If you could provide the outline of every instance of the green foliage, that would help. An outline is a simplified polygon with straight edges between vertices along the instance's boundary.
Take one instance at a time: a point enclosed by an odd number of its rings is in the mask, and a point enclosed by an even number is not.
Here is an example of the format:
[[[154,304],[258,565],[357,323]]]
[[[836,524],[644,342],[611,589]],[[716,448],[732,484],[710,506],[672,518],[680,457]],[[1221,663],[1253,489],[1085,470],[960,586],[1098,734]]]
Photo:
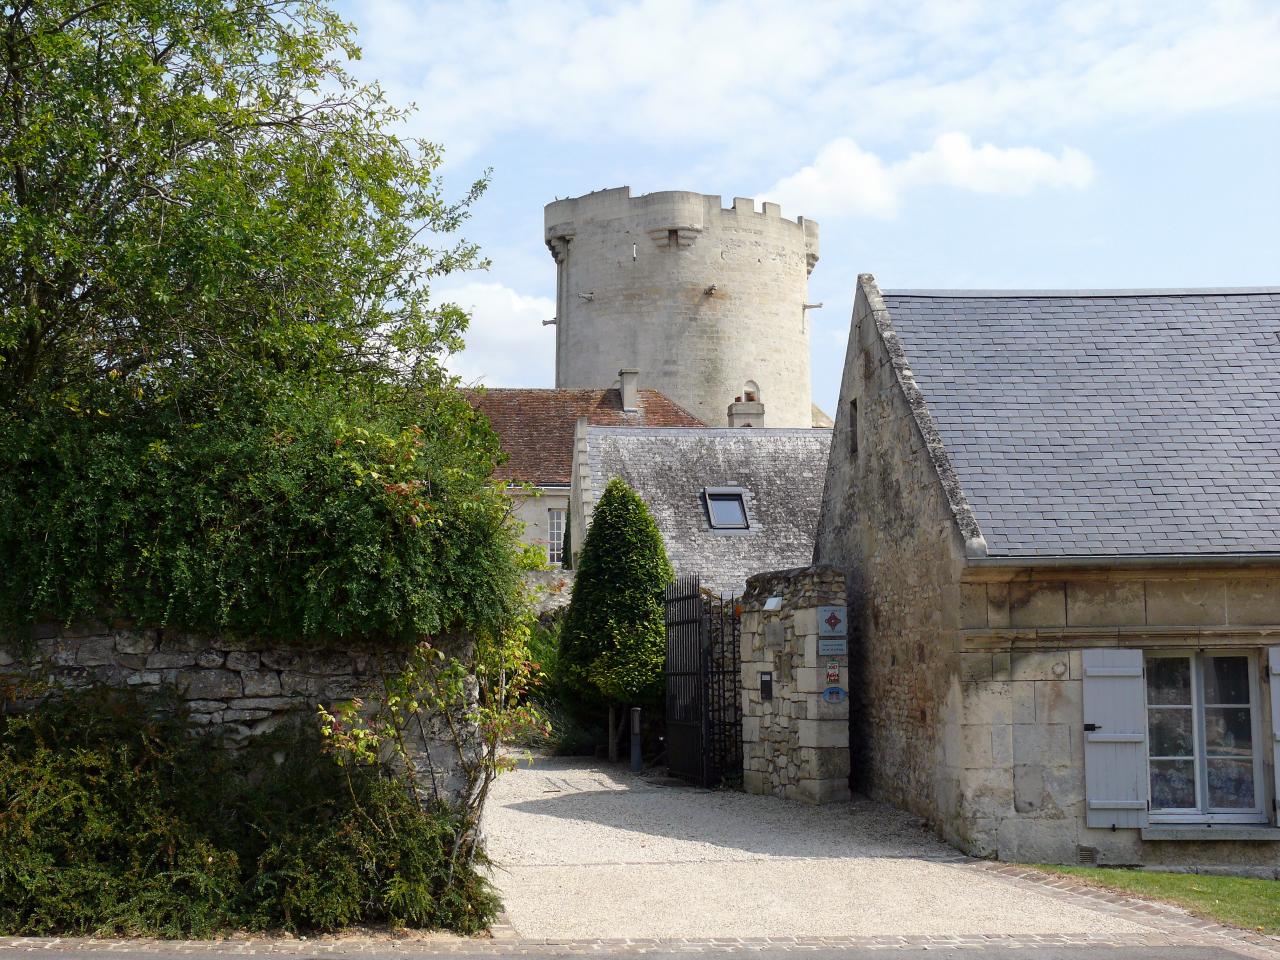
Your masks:
[[[340,636],[383,637],[402,642],[460,624],[493,630],[514,612],[518,575],[503,496],[486,485],[489,431],[457,394],[441,393],[417,409],[379,408],[319,392],[253,409],[226,406],[196,428],[179,422],[172,407],[146,409],[106,426],[65,411],[47,411],[26,421],[0,417],[0,617],[14,625],[52,615],[64,620],[92,615],[104,606],[142,623],[235,631],[317,641]]]
[[[560,644],[565,612],[563,608],[542,616],[533,624],[528,643],[529,656],[534,669],[534,681],[528,693],[529,699],[547,720],[547,726],[542,730],[535,730],[521,743],[560,755],[588,755],[593,753],[597,737],[579,699],[566,681],[560,658]]]
[[[665,640],[662,592],[673,576],[656,523],[638,495],[618,477],[610,481],[596,507],[582,548],[572,596],[561,637],[560,658],[565,682],[581,696],[601,698],[611,702],[635,704],[656,702],[661,696],[662,668],[665,655]]]
[[[103,3],[51,0],[17,6],[0,21],[3,122],[0,126],[0,626],[110,612],[146,623],[319,639],[356,635],[404,640],[458,625],[495,630],[511,613],[517,573],[505,502],[486,482],[500,453],[490,428],[458,397],[441,359],[458,348],[468,318],[457,306],[428,301],[433,278],[481,264],[474,246],[451,238],[485,183],[451,203],[436,178],[440,149],[393,134],[402,117],[375,88],[356,84],[341,65],[356,53],[349,27],[317,0],[115,0]]]
[[[203,741],[173,715],[174,704],[149,704],[121,695],[95,691],[43,706],[39,712],[0,721],[0,933],[205,937],[233,928],[335,929],[354,923],[386,922],[473,932],[483,929],[498,909],[496,898],[476,868],[481,861],[454,862],[457,816],[442,805],[417,806],[402,779],[373,764],[341,765],[321,751],[315,734],[277,734],[235,755]]]
[[[447,804],[456,814],[456,826],[449,860],[470,869],[481,858],[480,822],[492,783],[499,774],[515,768],[516,758],[502,747],[534,731],[546,736],[546,719],[527,696],[535,669],[527,653],[528,613],[495,636],[481,637],[481,642],[461,645],[469,650],[459,657],[424,641],[412,648],[401,670],[385,679],[381,698],[368,708],[359,699],[338,705],[332,710],[320,706],[321,733],[340,766],[377,764],[379,758],[394,757],[404,774],[409,795],[418,801]],[[446,788],[437,779],[429,753],[432,739],[444,747],[459,783]],[[417,774],[417,748],[426,748],[429,781]]]

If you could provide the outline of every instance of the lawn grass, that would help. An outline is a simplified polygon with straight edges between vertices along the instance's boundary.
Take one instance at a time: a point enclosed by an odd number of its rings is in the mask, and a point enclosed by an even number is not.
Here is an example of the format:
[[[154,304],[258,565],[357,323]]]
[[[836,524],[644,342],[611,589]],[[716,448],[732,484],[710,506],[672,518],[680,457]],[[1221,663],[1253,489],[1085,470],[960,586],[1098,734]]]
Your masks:
[[[1280,934],[1280,881],[1250,878],[1144,871],[1127,869],[1037,865],[1037,869],[1069,876],[1088,884],[1118,891],[1144,899],[1167,902],[1180,906],[1199,917],[1267,934]]]

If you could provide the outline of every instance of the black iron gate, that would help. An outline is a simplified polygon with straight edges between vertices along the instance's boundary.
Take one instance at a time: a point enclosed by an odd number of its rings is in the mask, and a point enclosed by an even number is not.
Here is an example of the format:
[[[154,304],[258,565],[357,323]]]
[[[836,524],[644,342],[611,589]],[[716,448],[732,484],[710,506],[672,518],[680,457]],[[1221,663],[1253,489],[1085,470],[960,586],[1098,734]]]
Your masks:
[[[740,620],[736,598],[717,598],[703,595],[698,576],[679,576],[666,590],[666,701],[665,712],[668,765],[672,774],[708,787],[742,782],[742,716],[740,698]]]

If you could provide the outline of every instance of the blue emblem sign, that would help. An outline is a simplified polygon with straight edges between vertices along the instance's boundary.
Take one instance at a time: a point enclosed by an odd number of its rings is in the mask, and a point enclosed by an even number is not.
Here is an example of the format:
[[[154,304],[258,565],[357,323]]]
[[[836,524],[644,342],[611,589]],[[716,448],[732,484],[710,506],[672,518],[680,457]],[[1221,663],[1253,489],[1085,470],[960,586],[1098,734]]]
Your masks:
[[[847,692],[842,688],[838,686],[830,686],[823,691],[822,697],[824,701],[835,704],[843,702],[847,696]]]

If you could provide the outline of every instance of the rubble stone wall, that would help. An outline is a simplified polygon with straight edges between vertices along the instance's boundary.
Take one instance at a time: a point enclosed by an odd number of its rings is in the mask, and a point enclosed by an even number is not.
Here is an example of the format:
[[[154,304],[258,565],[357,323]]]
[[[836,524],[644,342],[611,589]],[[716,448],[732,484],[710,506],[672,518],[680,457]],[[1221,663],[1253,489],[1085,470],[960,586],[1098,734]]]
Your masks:
[[[68,626],[48,624],[35,628],[28,651],[0,647],[0,679],[30,678],[73,689],[96,684],[122,689],[158,692],[163,686],[177,690],[196,724],[212,727],[230,741],[241,741],[274,728],[288,715],[314,714],[317,704],[373,697],[381,690],[381,676],[397,667],[396,655],[372,650],[296,650],[245,639],[91,623]]]
[[[827,703],[821,693],[833,685],[848,691],[851,681],[848,655],[819,655],[818,608],[826,605],[845,607],[844,575],[832,568],[813,567],[751,576],[742,600],[741,653],[743,725],[744,788],[751,793],[770,794],[816,803],[849,799],[849,699]],[[762,692],[761,673],[771,674],[772,696],[767,699]],[[777,610],[766,610],[766,604],[773,596],[781,599]],[[837,679],[828,678],[828,669],[835,671]]]

